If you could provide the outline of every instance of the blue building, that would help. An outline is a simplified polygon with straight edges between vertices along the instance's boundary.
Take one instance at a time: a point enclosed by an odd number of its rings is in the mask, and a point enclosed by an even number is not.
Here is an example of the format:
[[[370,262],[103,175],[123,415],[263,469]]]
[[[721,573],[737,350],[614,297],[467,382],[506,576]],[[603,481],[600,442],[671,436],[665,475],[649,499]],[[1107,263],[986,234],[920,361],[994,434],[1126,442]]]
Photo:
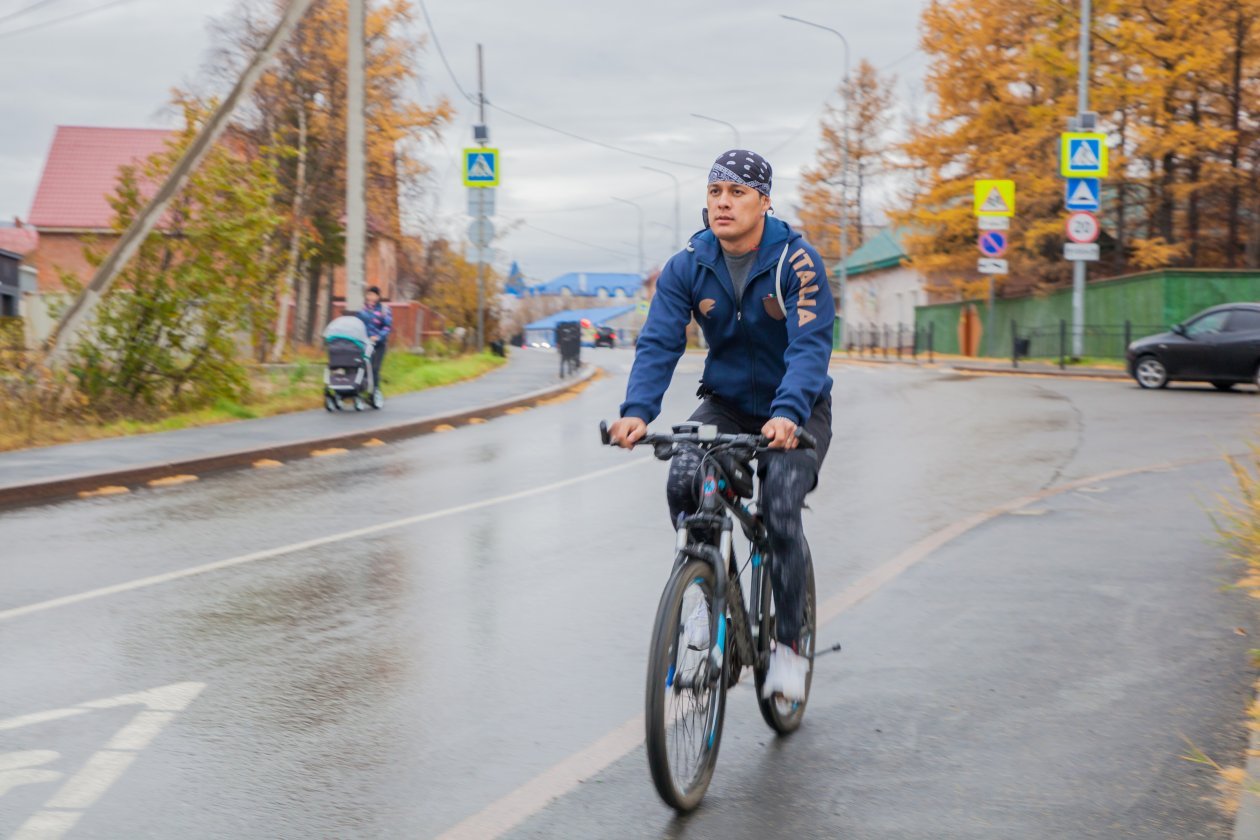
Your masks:
[[[603,299],[634,299],[643,289],[644,277],[636,273],[593,272],[570,272],[542,283],[526,287],[529,297],[551,296],[593,297]]]

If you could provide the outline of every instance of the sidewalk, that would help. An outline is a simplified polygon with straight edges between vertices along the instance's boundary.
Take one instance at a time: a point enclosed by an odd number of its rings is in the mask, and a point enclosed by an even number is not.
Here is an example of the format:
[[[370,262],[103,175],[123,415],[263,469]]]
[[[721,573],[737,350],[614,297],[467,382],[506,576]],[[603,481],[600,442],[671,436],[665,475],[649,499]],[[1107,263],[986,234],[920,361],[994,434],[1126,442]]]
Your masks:
[[[387,398],[384,409],[330,413],[322,409],[181,430],[113,438],[0,453],[0,507],[70,496],[107,485],[133,485],[181,474],[198,473],[250,464],[257,460],[305,457],[315,448],[358,445],[372,439],[388,440],[425,433],[446,422],[451,424],[473,417],[491,418],[519,405],[568,389],[594,375],[595,367],[587,364],[578,376],[562,380],[558,376],[558,361],[553,351],[513,350],[505,365],[473,380]]]
[[[1018,367],[1013,367],[1010,359],[970,357],[936,354],[933,361],[929,363],[927,353],[920,353],[917,359],[905,354],[900,360],[891,354],[886,360],[882,355],[872,356],[849,355],[841,352],[834,352],[831,363],[897,364],[950,369],[961,372],[1024,375],[1100,378],[1126,380],[1132,378],[1121,368],[1068,365],[1065,369],[1060,369],[1057,364],[1020,360]]]

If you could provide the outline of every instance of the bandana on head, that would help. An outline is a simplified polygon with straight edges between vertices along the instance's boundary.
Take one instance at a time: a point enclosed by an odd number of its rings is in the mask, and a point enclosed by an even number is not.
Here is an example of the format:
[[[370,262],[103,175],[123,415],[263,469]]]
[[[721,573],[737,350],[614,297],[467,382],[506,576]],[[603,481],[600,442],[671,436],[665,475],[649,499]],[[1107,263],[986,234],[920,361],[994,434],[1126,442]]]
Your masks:
[[[771,195],[772,169],[769,163],[761,156],[749,150],[734,149],[721,154],[714,163],[709,175],[708,183],[721,182],[731,182],[743,184],[767,196]]]

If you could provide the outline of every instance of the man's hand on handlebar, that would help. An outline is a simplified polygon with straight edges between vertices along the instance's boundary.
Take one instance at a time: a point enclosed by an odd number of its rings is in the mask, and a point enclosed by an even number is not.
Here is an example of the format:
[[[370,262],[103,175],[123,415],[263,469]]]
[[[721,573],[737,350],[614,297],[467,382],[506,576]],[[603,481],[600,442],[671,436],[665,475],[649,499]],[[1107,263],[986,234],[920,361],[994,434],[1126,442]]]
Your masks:
[[[773,417],[762,426],[761,434],[767,439],[769,448],[776,449],[792,450],[798,447],[797,428],[795,423],[783,417]]]
[[[634,444],[645,436],[647,432],[647,423],[640,418],[628,416],[615,421],[608,429],[611,443],[624,448],[632,448]]]

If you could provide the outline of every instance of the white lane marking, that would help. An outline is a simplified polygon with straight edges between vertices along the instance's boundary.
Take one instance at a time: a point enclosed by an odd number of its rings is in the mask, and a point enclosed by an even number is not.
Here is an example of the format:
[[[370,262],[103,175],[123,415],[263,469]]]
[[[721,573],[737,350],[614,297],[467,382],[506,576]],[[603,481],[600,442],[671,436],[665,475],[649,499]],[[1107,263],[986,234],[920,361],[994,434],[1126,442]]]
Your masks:
[[[100,750],[92,755],[78,772],[68,780],[54,796],[45,803],[45,809],[69,810],[85,810],[95,803],[122,775],[135,759],[136,753],[129,751]]]
[[[0,799],[14,788],[25,785],[56,781],[65,775],[59,771],[36,769],[32,769],[56,760],[60,757],[60,753],[50,750],[28,750],[0,754]]]
[[[464,513],[539,495],[558,489],[598,478],[649,462],[648,458],[637,458],[632,461],[567,479],[517,492],[317,538],[183,569],[0,611],[0,622],[31,614],[122,593],[128,592],[214,571],[322,546],[373,535],[432,520]]]
[[[145,749],[157,735],[175,716],[175,712],[159,711],[141,711],[122,729],[118,731],[105,747],[109,750],[126,750],[137,751]]]
[[[77,811],[63,812],[40,811],[27,820],[14,834],[10,836],[10,840],[54,840],[63,836],[70,831],[81,817],[82,813]]]
[[[86,713],[89,709],[83,708],[64,708],[14,717],[0,720],[0,731],[8,730],[78,715]]]
[[[0,721],[0,729],[11,729],[40,723],[90,711],[132,705],[146,706],[117,731],[104,748],[92,754],[78,771],[64,782],[40,810],[27,819],[9,840],[57,840],[74,827],[84,811],[100,799],[168,723],[200,694],[206,684],[198,682],[182,682],[143,691],[89,701],[72,708],[19,716]],[[54,781],[64,774],[55,772],[40,781]],[[31,751],[37,753],[59,754],[51,751]],[[0,769],[7,766],[0,755]],[[0,771],[0,783],[5,775]]]
[[[642,715],[637,715],[580,751],[564,759],[540,775],[439,835],[438,840],[480,840],[500,836],[521,822],[524,817],[540,810],[553,800],[563,795],[642,743],[644,738],[644,720]]]
[[[467,838],[494,840],[542,810],[555,799],[602,771],[643,743],[643,716],[638,714],[598,740],[438,836],[437,840],[463,840]],[[1089,477],[1010,501],[947,526],[919,541],[819,605],[817,624],[819,628],[867,598],[880,588],[951,541],[986,522],[1039,501],[1099,482],[1143,473],[1162,472],[1214,459],[1188,459],[1184,461],[1114,471]]]

